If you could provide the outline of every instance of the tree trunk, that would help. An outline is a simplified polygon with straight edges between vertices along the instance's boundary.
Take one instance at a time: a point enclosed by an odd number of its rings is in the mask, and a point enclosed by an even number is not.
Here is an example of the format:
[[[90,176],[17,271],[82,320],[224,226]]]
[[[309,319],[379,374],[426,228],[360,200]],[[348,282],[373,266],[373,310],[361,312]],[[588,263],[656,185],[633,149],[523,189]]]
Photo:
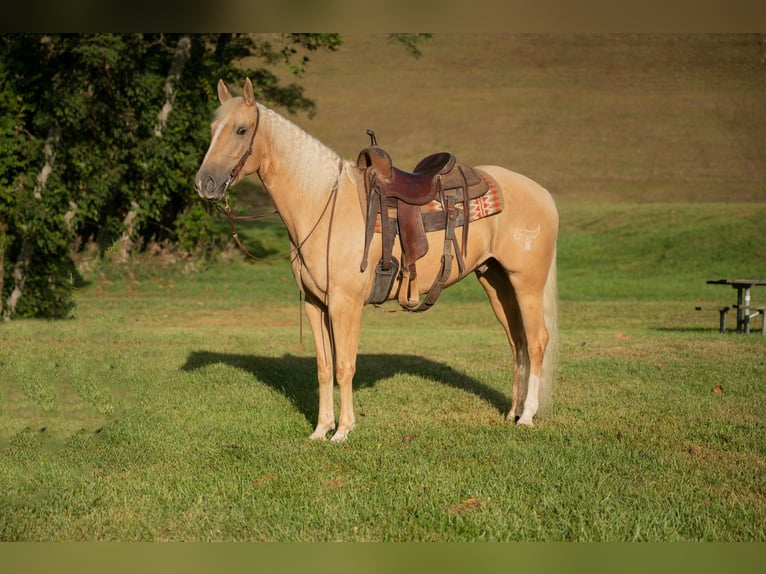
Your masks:
[[[183,36],[178,43],[172,63],[164,85],[165,101],[158,115],[154,132],[156,136],[161,137],[169,116],[173,108],[177,91],[176,84],[179,81],[184,68],[191,56],[191,47],[192,45],[190,36]]]
[[[33,245],[29,239],[25,238],[22,243],[22,247],[13,272],[12,276],[14,283],[14,288],[6,303],[3,315],[4,320],[7,321],[11,319],[15,313],[17,304],[23,293],[24,286],[26,279],[26,270],[31,259]]]
[[[140,207],[138,203],[132,200],[130,209],[123,221],[123,233],[117,243],[118,250],[117,259],[118,263],[127,263],[133,248],[133,235],[134,229],[133,222],[138,213]]]
[[[2,315],[3,307],[3,297],[4,275],[5,271],[4,266],[7,241],[6,230],[7,232],[7,225],[4,219],[0,219],[0,315]]]
[[[18,302],[22,295],[27,276],[26,272],[32,257],[33,249],[32,239],[27,232],[23,239],[19,255],[16,261],[12,275],[14,287],[5,305],[3,312],[4,321],[10,320],[15,314]],[[59,127],[51,128],[43,148],[45,161],[38,175],[33,195],[35,200],[41,200],[43,191],[55,163],[56,149],[60,136]]]

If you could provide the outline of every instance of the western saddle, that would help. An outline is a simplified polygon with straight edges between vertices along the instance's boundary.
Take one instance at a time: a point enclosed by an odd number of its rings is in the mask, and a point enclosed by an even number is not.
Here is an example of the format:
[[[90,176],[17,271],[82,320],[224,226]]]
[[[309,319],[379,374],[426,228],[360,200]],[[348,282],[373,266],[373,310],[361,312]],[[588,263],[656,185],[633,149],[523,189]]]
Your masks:
[[[383,246],[381,258],[377,266],[375,284],[366,303],[379,304],[386,300],[399,273],[399,262],[392,255],[395,236],[399,235],[402,249],[401,284],[398,297],[400,305],[406,310],[418,312],[427,310],[435,303],[451,272],[454,248],[460,274],[465,270],[463,256],[467,248],[470,207],[470,201],[486,193],[489,187],[485,179],[473,168],[457,162],[452,154],[444,152],[432,154],[421,160],[410,173],[394,166],[388,153],[378,146],[374,131],[366,130],[371,140],[370,147],[364,148],[358,155],[357,166],[364,178],[366,194],[366,225],[364,253],[360,270],[365,271],[372,239],[379,219]],[[440,271],[422,303],[418,292],[416,262],[426,254],[429,248],[426,232],[445,230],[444,245]],[[424,213],[422,208],[436,200],[441,204],[442,212]],[[455,227],[463,226],[462,250],[455,235]]]

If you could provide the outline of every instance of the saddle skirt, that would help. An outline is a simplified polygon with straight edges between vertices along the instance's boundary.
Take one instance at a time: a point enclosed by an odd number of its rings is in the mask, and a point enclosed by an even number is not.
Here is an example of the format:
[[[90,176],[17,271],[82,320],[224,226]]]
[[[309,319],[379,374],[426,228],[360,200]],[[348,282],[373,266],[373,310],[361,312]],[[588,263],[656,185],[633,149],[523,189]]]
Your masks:
[[[488,174],[456,161],[452,154],[444,152],[430,155],[418,162],[413,172],[404,171],[394,166],[389,155],[377,145],[374,132],[368,130],[371,140],[371,146],[362,150],[357,157],[357,166],[365,182],[366,204],[366,224],[364,253],[360,268],[362,272],[366,270],[370,244],[375,233],[382,234],[382,256],[376,268],[376,280],[367,303],[379,304],[387,300],[398,273],[400,279],[399,302],[407,311],[424,311],[432,306],[450,275],[454,249],[460,272],[464,272],[463,254],[467,251],[469,223],[500,212],[503,208],[503,197],[497,184]],[[418,296],[416,262],[428,252],[429,246],[426,233],[444,230],[445,237],[441,269],[422,304]],[[392,254],[394,239],[399,235],[403,259],[401,267]],[[462,249],[455,236],[455,228],[463,226]]]

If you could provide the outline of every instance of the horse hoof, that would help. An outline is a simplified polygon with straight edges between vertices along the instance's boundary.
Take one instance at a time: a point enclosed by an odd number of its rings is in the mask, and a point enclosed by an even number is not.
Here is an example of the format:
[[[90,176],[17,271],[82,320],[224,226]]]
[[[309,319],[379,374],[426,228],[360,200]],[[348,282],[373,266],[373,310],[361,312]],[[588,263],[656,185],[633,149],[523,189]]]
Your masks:
[[[339,427],[338,431],[334,435],[330,441],[334,443],[338,443],[345,442],[347,439],[349,434],[353,428],[353,427],[345,429]]]
[[[309,440],[326,440],[326,435],[329,431],[334,429],[335,425],[317,425],[313,433],[309,436]]]
[[[519,418],[516,424],[518,425],[530,427],[534,427],[534,424],[531,416],[529,417],[521,416],[523,417]]]

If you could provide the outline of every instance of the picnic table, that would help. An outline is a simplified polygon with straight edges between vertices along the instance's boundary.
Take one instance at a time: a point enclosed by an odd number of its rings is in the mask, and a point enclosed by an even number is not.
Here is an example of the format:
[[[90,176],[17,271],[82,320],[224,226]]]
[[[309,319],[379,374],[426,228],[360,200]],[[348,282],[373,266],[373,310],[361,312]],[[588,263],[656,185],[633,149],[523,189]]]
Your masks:
[[[737,311],[737,333],[742,333],[749,334],[750,330],[750,319],[760,314],[762,319],[766,319],[766,307],[756,306],[751,305],[751,289],[755,286],[766,286],[766,280],[746,279],[720,279],[716,280],[708,280],[706,284],[728,285],[737,290],[737,302],[734,306]],[[765,320],[762,329],[762,334],[766,335],[766,322]],[[721,329],[723,332],[723,320],[722,318]]]

